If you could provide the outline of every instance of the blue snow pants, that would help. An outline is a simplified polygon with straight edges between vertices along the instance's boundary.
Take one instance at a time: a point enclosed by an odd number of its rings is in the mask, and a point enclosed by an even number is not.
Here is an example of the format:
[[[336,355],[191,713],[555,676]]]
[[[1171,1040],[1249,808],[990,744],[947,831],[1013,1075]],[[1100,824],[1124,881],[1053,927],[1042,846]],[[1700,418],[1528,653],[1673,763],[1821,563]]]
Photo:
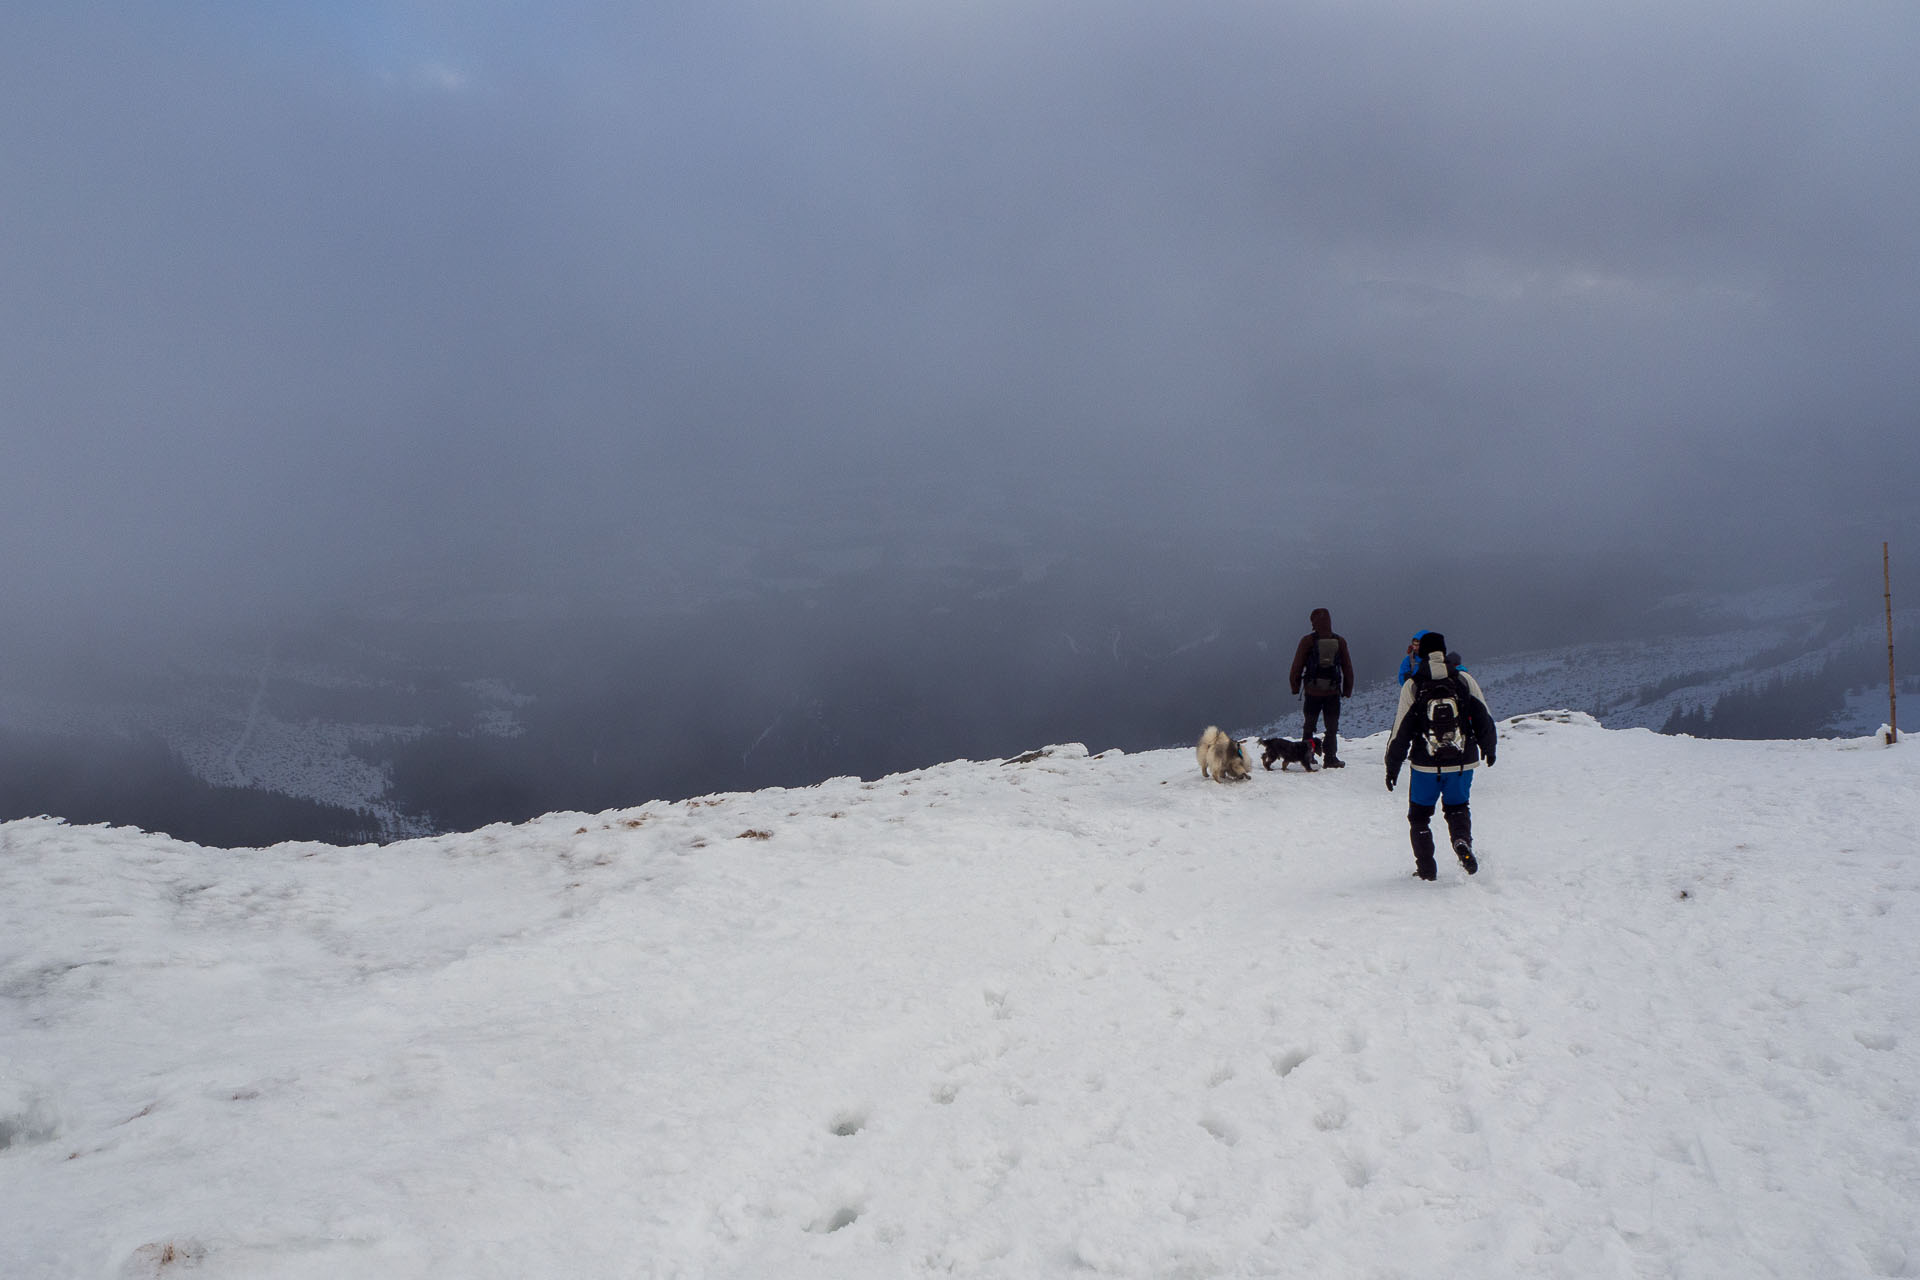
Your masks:
[[[1410,804],[1430,809],[1443,800],[1448,809],[1458,809],[1468,805],[1474,770],[1469,769],[1441,774],[1413,769],[1408,798]]]

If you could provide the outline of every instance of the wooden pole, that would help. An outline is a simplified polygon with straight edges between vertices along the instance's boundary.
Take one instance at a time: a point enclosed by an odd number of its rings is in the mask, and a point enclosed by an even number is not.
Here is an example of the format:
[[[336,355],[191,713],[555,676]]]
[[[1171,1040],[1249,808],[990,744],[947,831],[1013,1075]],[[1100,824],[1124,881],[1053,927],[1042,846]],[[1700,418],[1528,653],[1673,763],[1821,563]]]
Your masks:
[[[1896,685],[1893,640],[1893,621],[1891,603],[1889,543],[1883,542],[1883,580],[1885,593],[1889,675],[1889,728],[1888,741],[1889,745],[1897,743]]]

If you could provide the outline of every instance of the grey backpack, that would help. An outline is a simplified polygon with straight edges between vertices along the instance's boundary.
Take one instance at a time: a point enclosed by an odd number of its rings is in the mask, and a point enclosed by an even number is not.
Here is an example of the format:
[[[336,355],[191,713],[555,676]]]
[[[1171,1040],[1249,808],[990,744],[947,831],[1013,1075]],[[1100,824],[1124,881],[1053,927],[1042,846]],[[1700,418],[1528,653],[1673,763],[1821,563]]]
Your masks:
[[[1309,652],[1303,687],[1305,693],[1314,696],[1332,696],[1341,694],[1342,680],[1338,660],[1340,641],[1338,637],[1315,638]]]

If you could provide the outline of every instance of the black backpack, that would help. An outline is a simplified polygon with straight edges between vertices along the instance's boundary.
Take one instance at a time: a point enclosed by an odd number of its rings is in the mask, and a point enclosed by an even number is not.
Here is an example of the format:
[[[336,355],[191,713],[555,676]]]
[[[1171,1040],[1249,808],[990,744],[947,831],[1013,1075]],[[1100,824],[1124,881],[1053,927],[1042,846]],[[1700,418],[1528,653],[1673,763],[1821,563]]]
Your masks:
[[[1474,741],[1474,733],[1468,703],[1469,695],[1460,682],[1452,666],[1448,663],[1445,676],[1433,677],[1425,666],[1416,669],[1414,702],[1423,719],[1422,737],[1432,764],[1444,768],[1466,765],[1470,757]]]
[[[1306,694],[1321,697],[1338,695],[1341,691],[1342,681],[1338,660],[1340,641],[1338,637],[1315,638],[1310,647],[1303,688]]]

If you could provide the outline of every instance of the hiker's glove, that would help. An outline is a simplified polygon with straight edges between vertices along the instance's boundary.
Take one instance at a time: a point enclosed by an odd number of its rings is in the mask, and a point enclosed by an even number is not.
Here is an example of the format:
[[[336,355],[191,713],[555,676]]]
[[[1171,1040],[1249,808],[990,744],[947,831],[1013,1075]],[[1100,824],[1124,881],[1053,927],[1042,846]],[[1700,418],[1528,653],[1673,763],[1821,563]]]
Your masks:
[[[1494,766],[1496,754],[1494,748],[1489,748],[1485,753],[1485,763],[1490,768]]]
[[[1386,774],[1385,784],[1390,793],[1394,790],[1397,782],[1397,771],[1391,771]]]

